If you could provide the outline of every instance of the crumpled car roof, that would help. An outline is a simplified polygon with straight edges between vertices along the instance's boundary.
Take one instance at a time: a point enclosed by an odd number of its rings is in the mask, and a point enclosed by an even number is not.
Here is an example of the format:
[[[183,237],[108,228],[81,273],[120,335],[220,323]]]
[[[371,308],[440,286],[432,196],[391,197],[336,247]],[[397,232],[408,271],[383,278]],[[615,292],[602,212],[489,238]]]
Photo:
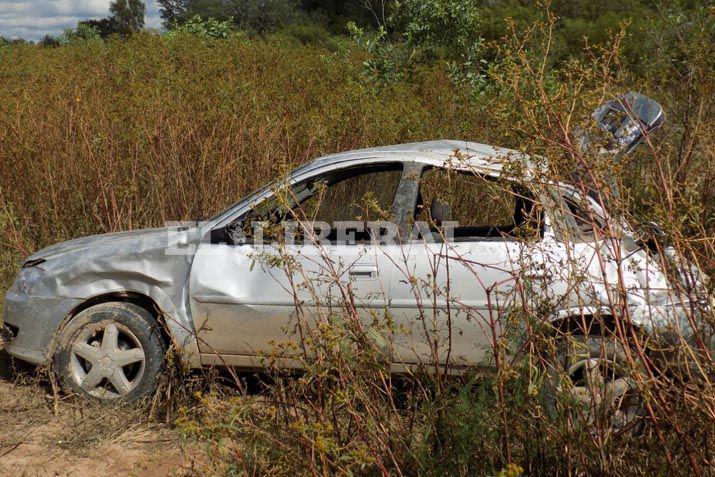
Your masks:
[[[418,157],[423,161],[441,165],[448,161],[460,162],[464,167],[470,167],[495,171],[499,171],[506,160],[522,160],[528,167],[529,163],[528,156],[517,151],[463,140],[431,140],[433,141],[416,142],[360,149],[332,154],[318,158],[294,171],[294,175],[307,172],[313,169],[329,165],[361,159],[402,159],[406,156],[413,156]],[[455,150],[459,152],[459,160],[456,160]]]

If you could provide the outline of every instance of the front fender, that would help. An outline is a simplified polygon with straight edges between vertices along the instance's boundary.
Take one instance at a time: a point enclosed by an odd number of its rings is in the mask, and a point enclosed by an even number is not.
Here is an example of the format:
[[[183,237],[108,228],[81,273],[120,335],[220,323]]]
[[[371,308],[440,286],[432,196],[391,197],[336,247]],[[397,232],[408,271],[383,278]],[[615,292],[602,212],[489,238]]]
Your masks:
[[[183,299],[176,303],[177,299],[172,299],[166,291],[159,287],[139,280],[129,280],[123,283],[114,279],[91,282],[82,287],[75,288],[70,291],[74,298],[81,297],[81,303],[93,302],[98,303],[109,301],[114,297],[126,295],[138,295],[151,299],[161,312],[160,317],[173,342],[179,347],[181,361],[192,367],[200,366],[199,354],[194,326],[188,310],[184,303]]]

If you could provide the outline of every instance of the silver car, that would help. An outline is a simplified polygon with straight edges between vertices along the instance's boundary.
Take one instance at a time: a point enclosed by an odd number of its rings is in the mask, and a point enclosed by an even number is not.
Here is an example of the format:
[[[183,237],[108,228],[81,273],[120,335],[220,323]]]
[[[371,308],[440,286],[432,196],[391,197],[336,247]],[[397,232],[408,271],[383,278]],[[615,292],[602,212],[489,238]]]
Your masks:
[[[309,329],[327,306],[343,306],[348,299],[367,329],[381,316],[391,322],[390,328],[375,331],[384,338],[386,356],[396,373],[427,364],[459,369],[491,363],[492,350],[513,310],[546,302],[553,312],[543,320],[559,324],[612,315],[617,305],[630,324],[649,333],[673,328],[690,333],[686,301],[672,299],[675,287],[648,252],[634,241],[628,225],[618,223],[620,238],[615,248],[604,247],[599,231],[615,224],[596,201],[572,185],[540,181],[530,159],[515,151],[464,141],[430,141],[346,152],[316,159],[205,222],[81,238],[51,246],[28,257],[5,299],[4,347],[11,356],[40,365],[52,364],[65,390],[104,400],[133,400],[152,393],[164,368],[164,354],[172,344],[188,367],[221,365],[249,369],[265,368],[267,357],[285,367],[301,367],[308,352],[301,345],[300,318]],[[585,340],[588,351],[566,370],[574,374],[597,358],[600,348]],[[614,304],[612,291],[618,286],[627,290],[625,303]],[[514,175],[511,164],[522,164],[522,175]],[[625,377],[612,375],[614,387]]]

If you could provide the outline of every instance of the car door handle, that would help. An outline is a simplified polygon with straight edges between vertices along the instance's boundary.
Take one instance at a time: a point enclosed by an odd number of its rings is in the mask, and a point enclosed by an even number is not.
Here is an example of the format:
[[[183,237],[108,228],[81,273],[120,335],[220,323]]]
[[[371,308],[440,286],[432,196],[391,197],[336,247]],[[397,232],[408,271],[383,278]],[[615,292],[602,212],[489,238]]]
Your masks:
[[[357,278],[375,278],[378,274],[378,270],[376,266],[352,266],[348,272],[349,276]]]

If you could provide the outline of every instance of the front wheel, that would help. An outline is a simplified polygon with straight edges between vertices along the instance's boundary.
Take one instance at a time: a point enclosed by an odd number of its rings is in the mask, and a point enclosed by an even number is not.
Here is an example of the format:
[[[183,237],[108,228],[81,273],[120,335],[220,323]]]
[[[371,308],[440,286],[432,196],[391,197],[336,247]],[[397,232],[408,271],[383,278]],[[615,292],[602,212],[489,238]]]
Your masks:
[[[104,401],[133,401],[149,395],[155,391],[159,377],[164,369],[165,346],[158,326],[151,314],[139,306],[129,303],[113,302],[93,306],[81,312],[71,320],[59,335],[55,359],[55,371],[62,386],[67,391]]]
[[[552,416],[556,416],[565,410],[576,411],[580,421],[593,430],[597,426],[618,433],[624,432],[637,433],[642,429],[643,415],[642,398],[633,378],[641,368],[630,360],[624,348],[615,338],[605,337],[571,336],[558,340],[556,361],[548,373],[544,398],[546,409]]]

